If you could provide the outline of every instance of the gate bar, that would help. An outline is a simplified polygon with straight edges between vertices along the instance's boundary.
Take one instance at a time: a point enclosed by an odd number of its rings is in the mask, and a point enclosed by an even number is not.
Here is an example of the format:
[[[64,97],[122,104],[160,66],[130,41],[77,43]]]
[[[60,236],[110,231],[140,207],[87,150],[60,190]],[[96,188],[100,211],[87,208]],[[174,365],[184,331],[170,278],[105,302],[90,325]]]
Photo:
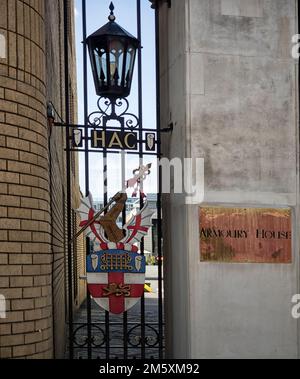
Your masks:
[[[163,359],[163,348],[164,350],[163,341],[164,326],[163,303],[163,264],[162,259],[163,255],[162,248],[162,170],[160,166],[158,168],[158,193],[157,202],[158,224],[157,236],[158,240],[158,278],[159,288],[158,290],[159,294],[158,298],[159,326],[159,359]],[[155,5],[155,29],[156,51],[156,89],[157,107],[156,111],[157,115],[157,126],[158,134],[161,126],[161,111],[160,104],[161,100],[160,95],[161,94],[160,87],[160,39],[159,32],[160,34],[159,21],[159,7],[158,0],[156,0]],[[161,142],[157,146],[159,159],[161,156]]]
[[[86,4],[86,0],[82,0],[82,15],[83,49],[83,73],[84,107],[84,122],[86,125],[88,118],[88,90],[87,67],[87,45],[86,41],[87,37],[87,27]],[[91,313],[91,299],[87,285],[87,315],[88,349],[88,359],[92,359],[92,333],[91,326],[92,322]],[[88,196],[90,190],[89,175],[89,146],[87,138],[88,138],[88,130],[86,127],[85,130],[85,188],[86,196]],[[90,251],[90,243],[89,238],[86,238],[86,254],[89,255]]]
[[[143,138],[143,103],[142,80],[142,44],[141,11],[141,0],[137,0],[137,37],[139,41],[138,54],[138,110],[140,123],[139,124],[139,139],[142,140]],[[145,296],[144,292],[141,301],[141,358],[145,360],[146,354],[146,347],[145,340],[146,334],[145,321]],[[139,146],[139,161],[140,166],[143,165],[143,146],[141,143]],[[145,256],[144,255],[144,237],[141,242],[141,255]],[[144,206],[144,199],[140,194],[140,208],[142,209]]]

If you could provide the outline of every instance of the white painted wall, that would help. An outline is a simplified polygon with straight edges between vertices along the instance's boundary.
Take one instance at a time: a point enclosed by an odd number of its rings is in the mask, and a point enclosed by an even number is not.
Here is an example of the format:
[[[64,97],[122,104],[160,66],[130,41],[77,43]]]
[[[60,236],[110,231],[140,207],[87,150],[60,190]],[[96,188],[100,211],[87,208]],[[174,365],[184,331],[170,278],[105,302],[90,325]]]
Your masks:
[[[171,138],[164,137],[163,150],[170,157],[205,157],[206,204],[254,206],[291,206],[294,213],[293,265],[231,264],[199,263],[198,208],[184,206],[184,196],[171,196],[165,199],[166,265],[167,329],[169,355],[176,358],[299,358],[299,323],[291,317],[291,297],[299,292],[299,172],[298,168],[299,138],[297,122],[298,110],[297,63],[291,56],[291,37],[297,33],[296,0],[172,0],[172,7],[169,11],[165,5],[161,6],[161,56],[162,118],[163,128],[171,120],[176,127]]]

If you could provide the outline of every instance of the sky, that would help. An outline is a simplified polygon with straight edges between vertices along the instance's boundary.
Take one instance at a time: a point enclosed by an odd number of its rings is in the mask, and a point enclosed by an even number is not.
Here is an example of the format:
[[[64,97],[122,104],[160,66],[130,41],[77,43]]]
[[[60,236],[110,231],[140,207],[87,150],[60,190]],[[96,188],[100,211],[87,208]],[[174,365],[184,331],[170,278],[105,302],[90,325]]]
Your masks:
[[[156,83],[155,60],[155,15],[150,3],[148,0],[141,0],[142,10],[142,20],[143,88],[143,118],[144,128],[156,128]],[[82,0],[75,0],[76,35],[78,93],[78,120],[81,125],[84,121],[83,96],[83,70],[82,25]],[[87,0],[87,34],[90,35],[108,22],[109,8],[111,0]],[[136,0],[114,0],[116,21],[120,25],[133,35],[137,37],[136,12]],[[90,191],[95,199],[103,199],[103,174],[102,169],[103,165],[102,154],[90,153]],[[112,153],[108,161],[109,172],[108,185],[109,196],[113,196],[114,194],[122,189],[122,184],[120,168],[121,166],[121,157]],[[97,98],[88,59],[88,92],[89,114],[97,109]],[[153,193],[157,192],[157,184],[155,158],[150,157],[146,157],[144,163],[154,163],[152,175],[149,176],[145,185],[145,190],[149,193]],[[130,104],[130,112],[138,115],[137,63],[136,61],[135,72],[132,87],[132,93],[128,99]],[[133,176],[131,172],[139,166],[139,162],[138,157],[129,156],[126,161],[126,179],[129,179]],[[79,154],[80,158],[80,184],[82,192],[85,193],[85,181],[84,158],[83,154]]]

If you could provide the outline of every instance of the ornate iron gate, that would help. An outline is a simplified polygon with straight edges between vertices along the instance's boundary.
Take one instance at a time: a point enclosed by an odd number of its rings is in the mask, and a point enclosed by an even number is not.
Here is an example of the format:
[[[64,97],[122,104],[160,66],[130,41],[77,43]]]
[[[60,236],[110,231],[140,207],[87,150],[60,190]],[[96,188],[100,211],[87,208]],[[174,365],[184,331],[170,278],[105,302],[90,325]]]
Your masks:
[[[97,133],[117,133],[120,137],[130,133],[135,136],[135,146],[126,152],[129,156],[136,156],[139,164],[145,164],[147,157],[160,157],[160,131],[159,98],[159,67],[157,63],[157,129],[144,129],[143,124],[142,76],[142,46],[138,50],[138,117],[128,112],[129,104],[127,100],[123,98],[113,101],[107,99],[100,98],[98,102],[98,111],[89,114],[88,93],[87,17],[87,0],[82,0],[83,52],[84,104],[84,125],[70,125],[69,111],[68,48],[68,30],[66,26],[65,35],[66,118],[65,123],[57,124],[66,127],[66,159],[68,179],[67,188],[68,272],[68,305],[69,344],[68,351],[69,358],[96,359],[132,359],[163,358],[164,354],[163,276],[162,225],[161,196],[161,172],[158,173],[157,218],[153,230],[157,254],[157,270],[158,294],[157,298],[149,300],[144,294],[137,308],[133,309],[121,316],[114,316],[107,312],[101,311],[95,304],[87,289],[87,298],[81,318],[77,320],[73,310],[74,292],[79,287],[74,278],[74,250],[71,242],[73,237],[72,227],[71,190],[71,157],[75,152],[85,154],[86,196],[90,190],[90,159],[95,154],[101,155],[103,164],[103,184],[103,191],[104,195],[103,206],[109,204],[108,186],[110,182],[110,171],[109,160],[111,156],[121,157],[120,162],[123,182],[125,178],[125,151],[126,147],[110,149],[105,145],[97,146]],[[137,37],[141,42],[142,32],[141,0],[136,0],[137,16]],[[86,238],[86,248],[88,255],[92,247],[90,241]],[[156,58],[158,63],[159,55],[158,38],[156,38]],[[65,25],[68,25],[68,7],[65,6]],[[158,12],[156,8],[156,34],[158,37]],[[145,247],[143,240],[139,247],[143,256]],[[144,198],[140,196],[140,208],[144,206]],[[126,208],[122,216],[124,224],[126,220]]]

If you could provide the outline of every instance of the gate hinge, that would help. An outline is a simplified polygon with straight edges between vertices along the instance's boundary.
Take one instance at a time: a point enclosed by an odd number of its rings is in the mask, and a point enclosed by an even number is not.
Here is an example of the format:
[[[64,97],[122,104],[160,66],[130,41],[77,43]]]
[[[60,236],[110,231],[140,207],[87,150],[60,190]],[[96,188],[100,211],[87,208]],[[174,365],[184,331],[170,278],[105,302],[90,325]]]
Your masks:
[[[174,130],[174,125],[172,121],[168,126],[169,127],[160,130],[160,133],[172,133]]]

